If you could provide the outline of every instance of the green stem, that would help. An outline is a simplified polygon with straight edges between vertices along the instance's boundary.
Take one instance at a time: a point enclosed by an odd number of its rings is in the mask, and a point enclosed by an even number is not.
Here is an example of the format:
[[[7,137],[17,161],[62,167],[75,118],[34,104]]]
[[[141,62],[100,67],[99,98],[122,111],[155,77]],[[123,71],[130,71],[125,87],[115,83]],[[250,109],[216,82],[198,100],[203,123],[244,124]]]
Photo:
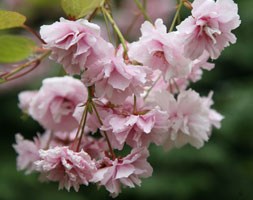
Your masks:
[[[123,35],[118,27],[116,23],[109,12],[108,11],[108,10],[103,7],[101,7],[102,12],[108,19],[110,23],[111,23],[114,30],[117,34],[123,47],[124,51],[124,57],[127,57],[127,53],[128,49],[127,48],[126,41]]]
[[[172,22],[171,26],[170,27],[169,32],[172,32],[175,26],[177,20],[179,16],[181,8],[182,8],[184,1],[185,0],[180,0],[180,2],[177,8],[177,10]]]
[[[14,75],[28,67],[35,63],[36,63],[42,60],[46,57],[51,53],[51,51],[47,51],[39,57],[34,60],[28,62],[21,65],[14,69],[10,72],[2,77],[0,77],[4,80],[6,80],[10,77]]]
[[[38,38],[41,43],[45,44],[45,42],[40,36],[37,32],[30,27],[26,25],[21,26],[26,30],[31,33],[37,38]]]
[[[144,100],[148,97],[151,91],[155,86],[162,76],[162,74],[159,75],[159,76],[155,81],[151,87],[147,90],[147,94],[145,95]]]
[[[147,5],[147,0],[143,0],[143,6],[146,11]]]
[[[107,33],[108,37],[110,42],[112,43],[112,38],[110,33],[110,29],[107,17],[105,16],[104,11],[103,13],[102,11],[103,15],[105,21]]]
[[[88,114],[88,110],[89,102],[87,102],[82,118],[79,130],[79,132],[81,128],[81,133],[78,143],[76,150],[78,152],[80,147],[81,141],[84,134],[84,131],[87,119]],[[79,135],[79,133],[76,134]]]
[[[134,103],[133,110],[133,114],[136,114],[137,112],[137,98],[135,94],[134,96]]]
[[[87,20],[90,22],[96,15],[98,10],[98,8],[97,8],[89,15]]]
[[[108,136],[106,132],[107,131],[103,131],[104,135],[108,145],[111,156],[113,160],[116,158],[116,157],[111,144]],[[101,118],[96,108],[96,106],[92,100],[91,104],[94,110],[98,120],[101,125],[103,125],[102,119]]]
[[[144,6],[143,6],[139,0],[134,0],[138,8],[141,12],[146,20],[150,22],[151,22],[151,19],[148,15],[146,11]]]

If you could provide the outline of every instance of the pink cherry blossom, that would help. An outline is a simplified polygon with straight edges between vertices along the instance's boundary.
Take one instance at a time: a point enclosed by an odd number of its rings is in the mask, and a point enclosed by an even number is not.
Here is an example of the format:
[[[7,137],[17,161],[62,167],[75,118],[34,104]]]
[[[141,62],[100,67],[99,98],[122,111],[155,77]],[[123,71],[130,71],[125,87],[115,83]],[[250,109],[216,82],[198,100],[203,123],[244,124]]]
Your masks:
[[[46,149],[58,147],[62,147],[67,145],[69,146],[73,145],[74,140],[77,132],[76,128],[75,130],[69,132],[55,131],[57,132],[47,131],[43,135],[38,134],[38,136],[34,138],[34,141],[26,140],[19,134],[16,134],[16,143],[18,144],[12,145],[18,154],[17,162],[17,166],[19,170],[27,170],[28,173],[34,171],[34,167],[33,162],[39,159],[39,149]],[[108,150],[108,145],[104,138],[95,138],[91,136],[84,135],[82,139],[80,144],[80,148],[89,154],[91,158],[101,158],[103,153]]]
[[[78,80],[71,77],[66,76],[64,77],[57,77],[44,79],[42,86],[36,95],[33,97],[29,107],[29,114],[36,120],[46,129],[57,131],[70,131],[78,127],[78,123],[76,119],[72,115],[77,105],[82,102],[83,104],[87,98],[87,91],[85,87],[82,82]]]
[[[19,93],[18,97],[19,101],[19,108],[22,109],[23,112],[27,113],[29,109],[30,105],[31,102],[33,98],[37,95],[38,91],[24,91],[20,93]]]
[[[102,125],[101,124],[98,119],[94,112],[93,114],[88,114],[86,123],[85,132],[87,133],[89,132],[94,133],[99,129],[100,129]],[[98,112],[101,119],[103,119],[113,112],[112,110],[107,104],[108,101],[104,99],[97,99],[93,102],[95,102],[96,108]],[[83,105],[78,105],[75,110],[73,114],[73,115],[76,119],[80,123],[84,110],[85,109]],[[105,102],[101,102],[104,100],[105,100]]]
[[[196,82],[200,80],[202,76],[203,72],[203,69],[209,71],[213,69],[215,65],[212,63],[208,62],[209,56],[207,52],[204,52],[201,56],[193,61],[192,62],[192,68],[191,73],[185,78],[188,80],[193,81],[191,82]]]
[[[205,70],[209,71],[213,69],[215,65],[212,63],[208,62],[209,56],[205,51],[199,58],[192,61],[191,64],[191,71],[187,76],[178,78],[175,78],[169,81],[169,83],[167,86],[168,89],[169,87],[170,92],[175,93],[185,90],[189,86],[190,82],[194,82],[194,83],[200,80],[201,80],[203,74],[203,70]]]
[[[95,138],[86,134],[88,135],[83,135],[82,140],[81,138],[80,146],[79,148],[83,150],[89,154],[92,159],[97,159],[101,157],[105,151],[108,151],[108,145],[103,137],[99,138]],[[71,147],[72,150],[74,146],[75,148],[76,146],[74,144],[76,135],[77,133],[77,129],[74,130],[70,132],[59,132],[59,131],[52,133],[51,139],[49,145],[50,148],[53,148],[57,146],[61,146],[62,147],[67,145]]]
[[[178,78],[171,78],[168,82],[164,81],[165,80],[161,78],[161,72],[157,71],[154,71],[153,76],[153,80],[154,84],[151,91],[149,91],[149,93],[147,97],[148,101],[153,101],[156,97],[156,92],[165,90],[171,93],[175,94],[185,90],[189,86],[190,82],[196,82],[198,81],[202,78],[203,70],[207,70],[209,71],[213,69],[214,68],[214,64],[208,62],[209,56],[206,52],[202,54],[202,56],[195,60],[191,62],[192,69],[190,73],[187,76]]]
[[[211,97],[205,98],[201,98],[198,93],[191,90],[180,92],[176,100],[170,93],[166,91],[158,92],[156,96],[157,97],[156,102],[162,109],[167,111],[169,115],[168,121],[169,125],[169,133],[168,138],[164,144],[165,148],[169,149],[175,146],[180,147],[188,143],[197,148],[203,147],[204,142],[208,141],[213,126],[220,128],[220,121],[224,118],[214,110],[209,107],[212,105]]]
[[[63,65],[67,73],[71,74],[80,74],[85,71],[87,77],[91,80],[95,80],[101,77],[101,73],[103,68],[104,63],[108,62],[107,57],[110,57],[114,55],[114,49],[112,45],[104,40],[100,35],[100,28],[98,25],[91,23],[86,20],[82,19],[75,21],[71,21],[61,18],[60,22],[56,22],[51,25],[45,25],[41,27],[40,33],[42,38],[46,43],[45,48],[52,50],[51,59],[52,59]]]
[[[135,114],[133,108],[133,98],[131,97],[124,102],[119,106],[114,106],[110,107],[110,105],[100,103],[96,103],[97,110],[103,123],[103,125],[100,124],[95,114],[93,115],[89,115],[87,120],[86,125],[94,134],[99,128],[101,132],[106,131],[111,143],[114,148],[121,150],[124,146],[125,142],[132,147],[148,146],[151,143],[155,143],[157,146],[162,144],[168,130],[168,124],[167,120],[168,116],[166,112],[161,110],[157,107],[154,108],[146,106],[144,102],[138,97]],[[74,116],[80,121],[83,110],[84,109],[77,106]]]
[[[17,169],[20,170],[25,170],[27,175],[28,174],[32,172],[36,170],[35,169],[34,162],[38,160],[39,158],[39,149],[42,149],[47,148],[49,141],[51,133],[49,132],[47,132],[43,134],[43,136],[38,135],[38,137],[34,137],[34,141],[32,141],[24,139],[22,135],[18,134],[17,133],[15,137],[16,139],[16,144],[13,145],[13,146],[15,150],[18,154],[17,161]]]
[[[72,186],[78,192],[80,185],[85,184],[83,185],[88,185],[90,180],[92,179],[93,175],[96,171],[96,166],[94,161],[90,158],[89,154],[82,150],[79,152],[75,152],[71,150],[67,147],[57,147],[46,150],[40,150],[39,155],[40,159],[35,162],[36,168],[37,171],[41,172],[44,177],[51,181],[55,181],[59,182],[59,189],[67,188],[68,192]]]
[[[146,110],[144,109],[135,114],[131,113],[127,110],[125,110],[121,113],[113,114],[107,116],[104,120],[104,124],[100,129],[106,131],[114,148],[121,149],[123,148],[125,143],[126,143],[132,147],[136,147],[147,146],[152,142],[157,145],[161,145],[166,135],[166,131],[168,131],[167,119],[168,117],[166,112],[161,111],[157,108],[153,108],[152,110]]]
[[[236,5],[233,0],[195,0],[192,4],[192,15],[185,19],[177,28],[177,29],[182,36],[181,38],[183,39],[185,44],[184,51],[185,56],[190,58],[195,59],[202,55],[203,51],[207,51],[212,59],[218,58],[221,52],[225,47],[229,46],[229,42],[233,44],[236,42],[236,37],[231,31],[236,28],[240,25],[237,3]]]
[[[84,136],[81,144],[80,147],[81,148],[91,156],[91,158],[98,159],[103,157],[104,156],[104,152],[108,151],[108,145],[105,140],[105,138],[96,139],[96,138],[89,136]]]
[[[140,178],[146,178],[152,175],[153,170],[151,166],[147,161],[147,157],[149,156],[149,151],[145,148],[138,148],[132,150],[130,154],[123,158],[117,158],[114,160],[110,160],[106,157],[101,164],[102,167],[94,174],[92,181],[100,185],[104,185],[106,189],[110,192],[112,197],[116,197],[121,191],[121,184],[132,188],[136,185],[140,186],[141,182]]]
[[[120,104],[128,97],[134,95],[138,96],[144,91],[144,87],[149,84],[149,74],[150,72],[147,67],[141,66],[129,65],[125,64],[122,58],[116,57],[111,61],[111,63],[105,66],[103,80],[96,82],[95,87],[95,95],[100,98],[102,97],[107,99],[115,104]]]
[[[225,118],[222,115],[215,110],[213,109],[209,109],[209,119],[211,123],[214,127],[219,128],[221,127],[221,123],[220,122]],[[202,97],[203,101],[203,105],[206,107],[210,108],[214,103],[212,99],[213,93],[214,92],[210,92],[208,96],[206,97]]]
[[[191,60],[184,57],[182,48],[183,46],[177,33],[167,33],[166,27],[161,19],[157,19],[154,26],[149,22],[146,21],[141,28],[142,35],[139,41],[132,43],[129,47],[129,56],[131,60],[137,61],[153,69],[159,69],[163,74],[164,80],[168,81],[172,78],[184,77],[190,73],[191,69]]]

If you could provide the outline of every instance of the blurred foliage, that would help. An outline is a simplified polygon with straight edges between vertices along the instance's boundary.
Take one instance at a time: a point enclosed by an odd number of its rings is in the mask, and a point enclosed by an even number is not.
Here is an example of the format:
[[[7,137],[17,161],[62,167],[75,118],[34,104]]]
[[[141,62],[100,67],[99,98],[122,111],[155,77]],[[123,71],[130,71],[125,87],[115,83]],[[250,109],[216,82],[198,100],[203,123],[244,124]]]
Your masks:
[[[20,36],[8,35],[0,35],[0,44],[1,48],[0,57],[0,63],[12,63],[19,62],[23,60],[29,58],[27,57],[31,56],[36,46],[34,41],[29,38]]]
[[[253,14],[252,10],[253,1],[242,0],[238,1],[242,23],[239,29],[235,31],[239,41],[225,50],[220,58],[216,61],[216,67],[213,71],[204,74],[202,81],[192,86],[199,92],[206,95],[210,90],[214,90],[215,108],[225,116],[220,130],[214,130],[211,139],[202,149],[198,150],[188,146],[181,149],[175,149],[169,152],[165,152],[160,148],[152,146],[150,160],[154,170],[153,176],[143,181],[142,186],[134,189],[124,189],[122,194],[117,199],[121,200],[126,199],[198,200],[211,200],[215,199],[222,200],[253,200],[253,194],[253,81],[253,68],[252,64],[253,54],[252,48],[253,40]],[[21,119],[21,112],[17,106],[17,95],[19,90],[12,89],[7,92],[0,91],[0,101],[1,105],[0,124],[2,135],[0,143],[1,153],[0,178],[0,200],[20,200],[24,199],[45,200],[69,199],[73,200],[110,199],[107,193],[102,187],[98,192],[96,186],[82,187],[79,193],[62,191],[58,191],[56,183],[41,183],[37,181],[37,175],[26,176],[21,172],[16,172],[16,155],[12,147],[15,133],[19,132],[30,139],[38,130],[42,131],[36,122],[30,119],[25,121]],[[61,10],[53,5],[56,1],[46,0],[25,0],[31,4],[40,3],[34,7],[26,9],[35,20],[29,19],[30,23],[40,25],[48,20],[53,21],[64,15]],[[24,86],[23,90],[39,87],[39,81],[28,86]],[[47,5],[56,12],[43,12],[49,9]],[[42,12],[37,13],[38,9]]]

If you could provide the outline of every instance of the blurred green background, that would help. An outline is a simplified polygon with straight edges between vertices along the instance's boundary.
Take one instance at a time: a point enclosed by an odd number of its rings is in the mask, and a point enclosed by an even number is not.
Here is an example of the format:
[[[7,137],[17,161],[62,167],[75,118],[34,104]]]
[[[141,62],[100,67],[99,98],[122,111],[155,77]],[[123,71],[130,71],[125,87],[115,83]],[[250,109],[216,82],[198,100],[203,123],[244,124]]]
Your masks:
[[[153,177],[143,180],[142,186],[134,189],[124,189],[117,199],[136,199],[203,200],[224,199],[233,200],[253,200],[253,64],[253,1],[245,0],[238,0],[240,14],[242,22],[240,28],[235,31],[238,39],[237,44],[231,46],[225,50],[220,58],[216,62],[216,68],[212,71],[204,74],[203,80],[192,87],[204,95],[213,89],[215,102],[214,108],[225,116],[220,130],[214,130],[209,142],[202,149],[197,150],[189,146],[183,148],[165,152],[160,148],[151,145],[151,155],[149,159],[154,169]],[[23,90],[38,88],[43,77],[57,75],[60,70],[59,66],[39,77],[29,85],[21,85],[14,87],[0,86],[0,103],[1,107],[0,118],[1,135],[0,146],[0,200],[20,200],[24,199],[43,200],[75,200],[110,199],[109,195],[102,187],[99,191],[95,186],[82,187],[78,193],[73,192],[59,191],[57,183],[40,183],[36,174],[27,176],[22,172],[16,172],[16,154],[12,147],[14,140],[14,134],[19,132],[27,138],[32,138],[38,131],[42,131],[38,124],[30,119],[23,121],[21,117],[21,112],[17,106],[17,94]],[[30,6],[23,6],[22,11],[30,16],[28,23],[32,24],[41,25],[47,20],[56,21],[63,14],[57,5],[58,1],[27,0]]]

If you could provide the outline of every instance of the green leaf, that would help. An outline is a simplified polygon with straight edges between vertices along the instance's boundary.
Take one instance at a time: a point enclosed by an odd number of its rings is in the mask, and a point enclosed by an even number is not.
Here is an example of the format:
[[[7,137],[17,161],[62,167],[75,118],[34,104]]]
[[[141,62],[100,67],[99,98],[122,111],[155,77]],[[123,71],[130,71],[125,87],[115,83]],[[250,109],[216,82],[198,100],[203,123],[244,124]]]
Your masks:
[[[64,11],[70,18],[78,19],[81,18],[90,13],[95,9],[98,7],[103,4],[104,0],[61,0],[61,4]]]
[[[5,29],[11,28],[20,27],[25,24],[26,18],[26,17],[16,12],[8,11],[4,10],[0,10],[0,30]]]
[[[21,61],[27,58],[33,53],[35,45],[35,42],[32,40],[28,38],[20,36],[6,35],[0,35],[0,63],[13,63]]]

